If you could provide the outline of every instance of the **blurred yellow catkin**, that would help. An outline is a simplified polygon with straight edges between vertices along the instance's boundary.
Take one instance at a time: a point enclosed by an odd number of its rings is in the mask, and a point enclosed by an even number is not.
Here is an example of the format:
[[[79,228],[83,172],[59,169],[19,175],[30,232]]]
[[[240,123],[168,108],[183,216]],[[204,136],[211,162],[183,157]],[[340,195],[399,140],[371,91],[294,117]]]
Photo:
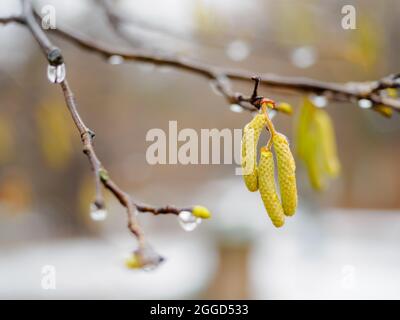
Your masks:
[[[313,110],[314,112],[314,107],[309,99],[304,99],[303,103],[300,109],[300,114],[298,120],[296,131],[296,151],[297,155],[301,158],[305,157],[307,153],[306,152],[310,127],[310,122],[312,115]]]
[[[344,45],[342,51],[346,59],[355,64],[359,65],[365,69],[369,70],[376,66],[378,59],[380,50],[382,46],[382,39],[384,39],[381,26],[374,21],[373,16],[361,15],[357,16],[357,29],[350,33],[349,34],[351,37],[346,45]]]
[[[306,156],[303,158],[307,171],[309,180],[313,189],[320,191],[324,190],[326,186],[326,181],[325,177],[321,163],[320,153],[316,151],[318,151],[318,138],[316,134],[309,134],[305,152]]]
[[[318,108],[315,113],[314,119],[316,127],[316,133],[319,138],[323,164],[325,170],[329,176],[333,177],[337,177],[340,172],[340,163],[337,155],[337,151],[335,134],[332,122],[327,112]]]
[[[296,169],[295,162],[288,143],[287,138],[283,135],[278,133],[273,136],[273,144],[277,160],[278,176],[279,185],[282,204],[283,210],[285,215],[290,216],[294,215],[297,207],[297,191],[295,171]]]
[[[211,218],[211,214],[209,210],[205,207],[203,206],[197,205],[192,208],[192,212],[193,216],[194,216],[198,218],[205,219],[209,219]]]
[[[195,26],[198,32],[207,34],[207,33],[211,34],[216,35],[223,33],[227,28],[227,23],[223,16],[216,14],[215,10],[213,10],[213,7],[201,0],[195,0],[193,8],[193,14],[192,18]]]
[[[375,105],[373,110],[388,118],[391,118],[393,114],[393,109],[390,107],[386,105],[381,104],[379,105]],[[385,90],[386,96],[390,98],[397,98],[398,96],[398,90],[395,88],[389,88]]]
[[[275,106],[275,109],[279,112],[289,115],[291,115],[293,113],[293,109],[291,105],[289,103],[283,102],[281,102]]]
[[[305,98],[298,119],[296,131],[296,150],[299,157],[305,164],[312,187],[317,190],[325,189],[327,177],[335,178],[339,175],[341,167],[337,152],[336,139],[333,124],[328,113],[324,110],[314,106],[310,99]]]
[[[285,217],[283,209],[279,198],[276,190],[274,174],[274,161],[272,152],[266,148],[262,148],[259,166],[259,191],[266,210],[272,222],[275,227],[279,227],[283,226],[285,221]]]
[[[32,203],[32,184],[28,176],[23,172],[14,170],[3,175],[0,181],[0,203],[7,206],[7,210],[2,211],[11,214],[17,214],[26,212],[27,213],[31,207]]]
[[[49,167],[58,170],[64,169],[70,161],[72,154],[72,145],[71,141],[72,129],[72,124],[69,116],[63,105],[53,104],[42,104],[37,110],[36,119],[40,144],[44,159]]]
[[[393,114],[393,109],[391,107],[384,105],[376,105],[375,107],[374,105],[374,110],[381,114],[382,115],[388,118],[391,118]]]
[[[137,254],[133,253],[130,256],[125,259],[125,266],[129,269],[138,269],[142,268],[142,264],[140,260],[140,259]]]
[[[4,116],[0,116],[0,165],[4,164],[8,162],[14,157],[15,153],[15,134],[13,128],[8,119],[7,120]]]
[[[257,167],[257,147],[259,138],[262,130],[265,126],[267,121],[265,114],[257,114],[250,123],[246,125],[243,132],[242,143],[242,158],[243,178],[246,185],[249,191],[253,192],[258,190]]]

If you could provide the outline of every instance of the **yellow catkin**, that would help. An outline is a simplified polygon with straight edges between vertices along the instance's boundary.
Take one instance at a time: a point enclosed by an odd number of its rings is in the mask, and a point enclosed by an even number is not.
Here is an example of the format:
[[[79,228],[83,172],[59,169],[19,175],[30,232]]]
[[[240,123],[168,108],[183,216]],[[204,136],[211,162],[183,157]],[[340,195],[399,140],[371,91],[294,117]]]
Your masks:
[[[287,138],[283,135],[278,133],[273,136],[273,144],[277,159],[278,177],[279,184],[282,204],[283,210],[285,215],[290,216],[294,215],[296,211],[297,205],[297,193],[296,178],[295,173],[296,167],[295,162],[288,143]]]
[[[391,107],[384,105],[376,105],[374,108],[375,111],[388,118],[391,118],[393,114],[393,109]]]
[[[283,226],[285,221],[285,217],[281,203],[276,191],[275,181],[274,174],[274,161],[273,156],[271,151],[265,148],[264,147],[261,151],[260,163],[258,168],[259,172],[259,191],[264,204],[265,208],[275,227],[279,227]]]
[[[320,158],[320,153],[316,151],[318,151],[318,143],[316,133],[310,134],[308,140],[305,151],[306,151],[306,155],[304,158],[304,160],[311,185],[315,190],[320,191],[324,190],[326,187],[326,180],[322,168]]]
[[[254,139],[254,132],[250,129],[249,125],[246,125],[243,132],[242,143],[242,159],[241,163],[243,171],[243,178],[246,186],[249,191],[253,192],[258,190],[257,173],[257,169],[255,160],[255,156],[254,150],[252,146]]]
[[[129,269],[138,269],[142,268],[142,264],[138,256],[134,253],[129,256],[129,257],[125,259],[125,266]]]
[[[308,98],[305,98],[302,105],[300,109],[300,113],[297,120],[296,135],[296,141],[295,146],[297,155],[301,158],[307,157],[305,150],[307,148],[309,129],[311,119],[315,108],[312,103]]]
[[[305,98],[298,119],[296,131],[296,151],[300,159],[304,161],[312,187],[317,190],[322,190],[326,188],[327,178],[329,176],[335,178],[340,172],[340,162],[337,153],[336,142],[333,124],[327,112],[315,107],[310,99]]]
[[[267,119],[265,114],[257,114],[250,123],[245,126],[242,139],[242,158],[243,178],[246,185],[249,191],[253,192],[258,190],[257,157],[257,146],[260,134],[262,130],[266,124]]]
[[[290,104],[289,104],[285,102],[281,102],[275,106],[275,109],[280,112],[284,113],[288,115],[291,115],[293,113],[293,109]]]
[[[397,90],[398,89],[393,88],[390,88],[386,89],[386,92],[389,97],[393,98],[397,98],[398,95]]]
[[[324,169],[329,176],[334,177],[338,176],[340,172],[340,162],[337,155],[336,141],[335,134],[332,122],[327,112],[320,109],[315,111],[314,118],[316,129],[316,135],[318,138],[320,146],[320,151]]]
[[[209,210],[206,207],[197,205],[192,208],[192,212],[193,216],[203,219],[207,219],[211,218],[211,214]]]

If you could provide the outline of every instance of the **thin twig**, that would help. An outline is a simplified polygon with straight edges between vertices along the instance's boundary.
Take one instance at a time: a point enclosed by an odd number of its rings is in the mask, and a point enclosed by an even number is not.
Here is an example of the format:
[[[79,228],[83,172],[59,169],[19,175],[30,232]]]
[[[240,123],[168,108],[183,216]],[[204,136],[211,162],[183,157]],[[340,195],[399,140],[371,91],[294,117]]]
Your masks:
[[[23,16],[17,15],[11,15],[13,16],[5,17],[0,17],[0,24],[7,24],[13,22],[17,22],[22,24],[25,23],[25,20]]]

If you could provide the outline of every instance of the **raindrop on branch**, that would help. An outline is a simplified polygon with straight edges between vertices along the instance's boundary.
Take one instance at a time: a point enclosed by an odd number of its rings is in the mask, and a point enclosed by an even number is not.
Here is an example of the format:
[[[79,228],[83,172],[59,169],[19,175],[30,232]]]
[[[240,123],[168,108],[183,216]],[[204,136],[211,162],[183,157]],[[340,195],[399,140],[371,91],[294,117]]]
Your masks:
[[[248,57],[250,53],[250,46],[245,42],[241,40],[235,40],[228,45],[226,49],[226,53],[229,58],[234,61],[242,61]]]
[[[372,107],[372,102],[368,99],[360,99],[358,102],[358,106],[363,109],[367,109]]]
[[[108,213],[107,212],[104,208],[98,208],[98,206],[94,203],[93,202],[90,206],[90,216],[93,221],[104,221],[107,217]]]
[[[66,71],[65,64],[63,63],[59,65],[48,65],[47,70],[47,74],[48,80],[52,83],[60,83],[64,81],[66,76]]]
[[[310,98],[310,99],[316,107],[321,108],[323,108],[327,106],[328,102],[327,98],[325,96],[321,95],[312,95]]]
[[[317,52],[313,47],[309,46],[304,46],[296,48],[292,51],[291,58],[290,56],[292,62],[296,67],[304,69],[310,67],[315,64],[315,63],[317,59]]]
[[[231,104],[230,107],[230,109],[232,112],[239,113],[243,112],[243,107],[238,104]]]
[[[124,62],[124,58],[122,56],[118,55],[113,55],[108,58],[108,63],[110,63],[112,65],[118,65],[123,63]]]
[[[182,211],[179,213],[178,220],[181,226],[185,231],[189,232],[194,230],[201,222],[201,218],[198,218],[194,216],[193,215],[190,211]]]
[[[154,270],[160,266],[162,262],[164,262],[165,259],[155,251],[152,247],[147,245],[145,248],[140,249],[135,253],[140,256],[140,260],[144,262],[142,269],[143,270],[148,272]]]

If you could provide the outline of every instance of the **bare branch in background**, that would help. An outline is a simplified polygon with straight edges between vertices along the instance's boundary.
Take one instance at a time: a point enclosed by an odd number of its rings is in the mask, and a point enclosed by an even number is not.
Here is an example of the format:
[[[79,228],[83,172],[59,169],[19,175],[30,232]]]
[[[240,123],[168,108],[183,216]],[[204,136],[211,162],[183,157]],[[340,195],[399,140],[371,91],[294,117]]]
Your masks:
[[[240,93],[234,92],[230,87],[230,81],[250,82],[255,73],[247,71],[230,69],[226,69],[201,62],[182,56],[154,52],[149,50],[139,49],[116,49],[98,41],[94,41],[83,35],[69,29],[63,28],[58,28],[55,33],[85,49],[101,55],[107,59],[113,56],[119,56],[128,61],[136,61],[150,63],[161,66],[167,66],[179,69],[200,75],[212,81],[216,87],[230,104],[236,103],[249,110],[256,110],[251,105],[247,104],[250,98]],[[313,93],[319,95],[323,95],[332,100],[342,102],[356,102],[361,99],[367,99],[371,101],[373,105],[384,104],[400,112],[400,100],[386,97],[377,93],[376,89],[381,81],[359,82],[351,82],[343,84],[327,82],[301,77],[289,77],[270,74],[260,74],[261,85],[274,89],[290,91],[298,93]],[[384,88],[396,88],[400,86],[400,82],[398,78],[393,78],[392,86],[387,86]]]
[[[71,29],[58,26],[57,30],[50,30],[56,34],[86,50],[99,54],[107,59],[113,56],[119,56],[128,61],[135,61],[154,64],[160,66],[167,66],[190,72],[209,79],[230,104],[238,104],[250,111],[256,110],[249,102],[249,97],[232,90],[230,81],[250,82],[255,73],[249,71],[223,68],[178,55],[157,52],[145,49],[120,49],[112,47],[105,43],[90,38]],[[263,86],[273,89],[305,94],[323,95],[328,99],[339,102],[349,102],[356,103],[361,99],[366,99],[370,101],[373,107],[383,104],[395,110],[400,112],[400,100],[382,94],[383,89],[400,87],[400,80],[398,75],[388,76],[376,81],[340,83],[327,82],[303,77],[292,77],[265,73],[259,75]],[[3,23],[15,22],[26,23],[23,19],[16,17],[2,18]]]

